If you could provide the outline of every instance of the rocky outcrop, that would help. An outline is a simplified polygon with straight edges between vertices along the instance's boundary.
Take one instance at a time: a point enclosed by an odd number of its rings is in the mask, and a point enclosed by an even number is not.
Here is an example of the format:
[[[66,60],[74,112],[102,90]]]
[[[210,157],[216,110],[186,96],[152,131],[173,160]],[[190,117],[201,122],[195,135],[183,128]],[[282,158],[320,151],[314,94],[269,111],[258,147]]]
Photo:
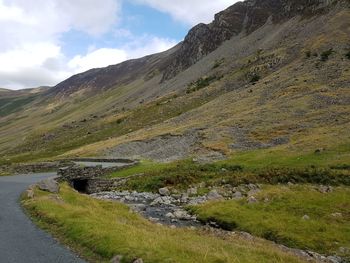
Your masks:
[[[133,60],[126,61],[116,65],[112,65],[104,68],[93,69],[73,76],[50,89],[46,92],[48,96],[67,97],[79,91],[85,94],[92,94],[120,86],[129,84],[137,79],[143,79],[147,81],[158,75],[161,82],[171,79],[194,64],[202,58],[216,49],[225,41],[240,34],[249,34],[262,26],[268,21],[275,23],[282,22],[297,15],[308,16],[328,11],[332,7],[337,4],[342,5],[348,5],[348,0],[248,0],[243,2],[238,2],[227,9],[215,15],[214,21],[209,24],[200,24],[191,29],[183,41],[170,50],[160,53]]]
[[[45,191],[52,193],[58,193],[60,188],[58,182],[53,178],[49,178],[44,180],[43,180],[38,183],[37,186],[40,190]]]
[[[169,57],[170,62],[168,67],[164,71],[162,81],[168,80],[172,78],[182,71],[190,67],[202,58],[216,49],[225,41],[230,39],[234,36],[241,34],[249,34],[262,26],[269,21],[272,23],[279,23],[296,16],[310,16],[325,12],[336,5],[349,5],[349,2],[345,0],[249,0],[237,3],[223,11],[215,15],[214,21],[209,24],[200,24],[191,29],[178,50]]]

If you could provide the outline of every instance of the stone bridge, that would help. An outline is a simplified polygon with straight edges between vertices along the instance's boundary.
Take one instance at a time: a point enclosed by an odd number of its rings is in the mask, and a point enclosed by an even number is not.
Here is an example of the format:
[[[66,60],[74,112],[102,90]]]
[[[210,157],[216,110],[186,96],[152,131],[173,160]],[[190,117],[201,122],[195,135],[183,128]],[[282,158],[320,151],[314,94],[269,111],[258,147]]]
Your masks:
[[[81,158],[72,160],[71,160],[74,164],[60,169],[58,171],[59,180],[63,181],[67,181],[72,187],[80,192],[89,194],[104,191],[108,191],[113,189],[121,185],[126,182],[130,178],[119,178],[111,179],[105,178],[105,176],[116,171],[137,165],[140,162],[136,160],[124,159],[113,159]]]

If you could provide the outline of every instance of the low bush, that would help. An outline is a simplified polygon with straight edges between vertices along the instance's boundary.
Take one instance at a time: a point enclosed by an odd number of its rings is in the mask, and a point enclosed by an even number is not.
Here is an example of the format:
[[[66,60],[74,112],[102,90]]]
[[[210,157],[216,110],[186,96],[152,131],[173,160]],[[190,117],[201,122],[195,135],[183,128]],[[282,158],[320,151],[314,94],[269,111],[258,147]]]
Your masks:
[[[345,55],[345,57],[349,59],[350,61],[350,51],[348,51]]]
[[[215,69],[221,66],[225,61],[224,57],[223,59],[220,59],[216,60],[212,68],[213,69]]]
[[[259,81],[261,78],[258,74],[256,74],[252,76],[250,81],[251,83],[255,83]]]
[[[188,94],[189,94],[204,88],[208,86],[213,82],[221,79],[224,76],[220,76],[212,75],[213,76],[203,77],[199,78],[198,80],[189,84],[187,89],[186,92]]]
[[[310,51],[306,51],[305,54],[306,58],[310,58],[312,56],[312,52]]]
[[[338,165],[331,165],[330,168],[336,170],[350,170],[350,165],[348,164],[340,164]]]
[[[324,51],[321,53],[321,61],[325,61],[324,62],[328,60],[330,55],[331,55],[335,52],[334,51],[331,47],[331,49]]]

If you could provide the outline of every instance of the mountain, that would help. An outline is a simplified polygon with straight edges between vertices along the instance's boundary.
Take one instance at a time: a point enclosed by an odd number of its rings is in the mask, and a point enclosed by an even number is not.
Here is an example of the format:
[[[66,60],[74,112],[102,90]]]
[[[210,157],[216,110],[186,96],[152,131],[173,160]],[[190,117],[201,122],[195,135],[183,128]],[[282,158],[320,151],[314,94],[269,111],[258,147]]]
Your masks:
[[[237,3],[216,15],[211,24],[200,24],[191,29],[182,43],[167,51],[103,68],[95,69],[73,76],[54,87],[24,96],[27,100],[14,105],[10,110],[2,110],[3,102],[0,107],[0,152],[3,163],[87,155],[128,156],[167,161],[195,156],[206,160],[221,159],[241,151],[276,151],[291,154],[303,152],[312,153],[320,149],[335,151],[349,148],[349,113],[350,96],[349,92],[350,76],[350,23],[349,0],[249,0]],[[340,159],[348,155],[346,150]]]

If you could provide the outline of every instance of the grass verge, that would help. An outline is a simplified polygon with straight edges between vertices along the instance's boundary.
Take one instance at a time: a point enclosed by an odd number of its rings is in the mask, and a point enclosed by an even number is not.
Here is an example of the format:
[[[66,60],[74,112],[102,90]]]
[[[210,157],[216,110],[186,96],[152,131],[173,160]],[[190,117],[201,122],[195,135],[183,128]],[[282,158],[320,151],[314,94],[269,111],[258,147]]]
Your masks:
[[[215,221],[229,229],[238,229],[242,231],[246,231],[258,236],[292,247],[315,251],[330,255],[337,254],[350,259],[350,254],[342,254],[339,250],[340,247],[350,248],[350,189],[346,187],[336,187],[334,191],[330,193],[321,193],[314,187],[309,185],[283,186],[271,186],[264,186],[263,191],[256,195],[258,202],[249,204],[246,199],[214,202],[190,208],[192,212],[198,215],[200,220],[205,221]],[[302,219],[304,215],[309,216],[309,220]]]
[[[130,212],[128,208],[122,204],[91,199],[87,196],[81,195],[70,189],[67,185],[63,184],[59,195],[53,195],[36,190],[34,199],[23,200],[23,205],[38,223],[65,242],[77,249],[92,262],[108,262],[115,255],[123,255],[123,262],[131,262],[134,258],[141,257],[146,262],[259,262],[303,262],[293,256],[285,253],[269,243],[264,241],[250,241],[233,237],[221,238],[203,233],[199,230],[179,229],[172,229],[151,223],[138,215]]]

